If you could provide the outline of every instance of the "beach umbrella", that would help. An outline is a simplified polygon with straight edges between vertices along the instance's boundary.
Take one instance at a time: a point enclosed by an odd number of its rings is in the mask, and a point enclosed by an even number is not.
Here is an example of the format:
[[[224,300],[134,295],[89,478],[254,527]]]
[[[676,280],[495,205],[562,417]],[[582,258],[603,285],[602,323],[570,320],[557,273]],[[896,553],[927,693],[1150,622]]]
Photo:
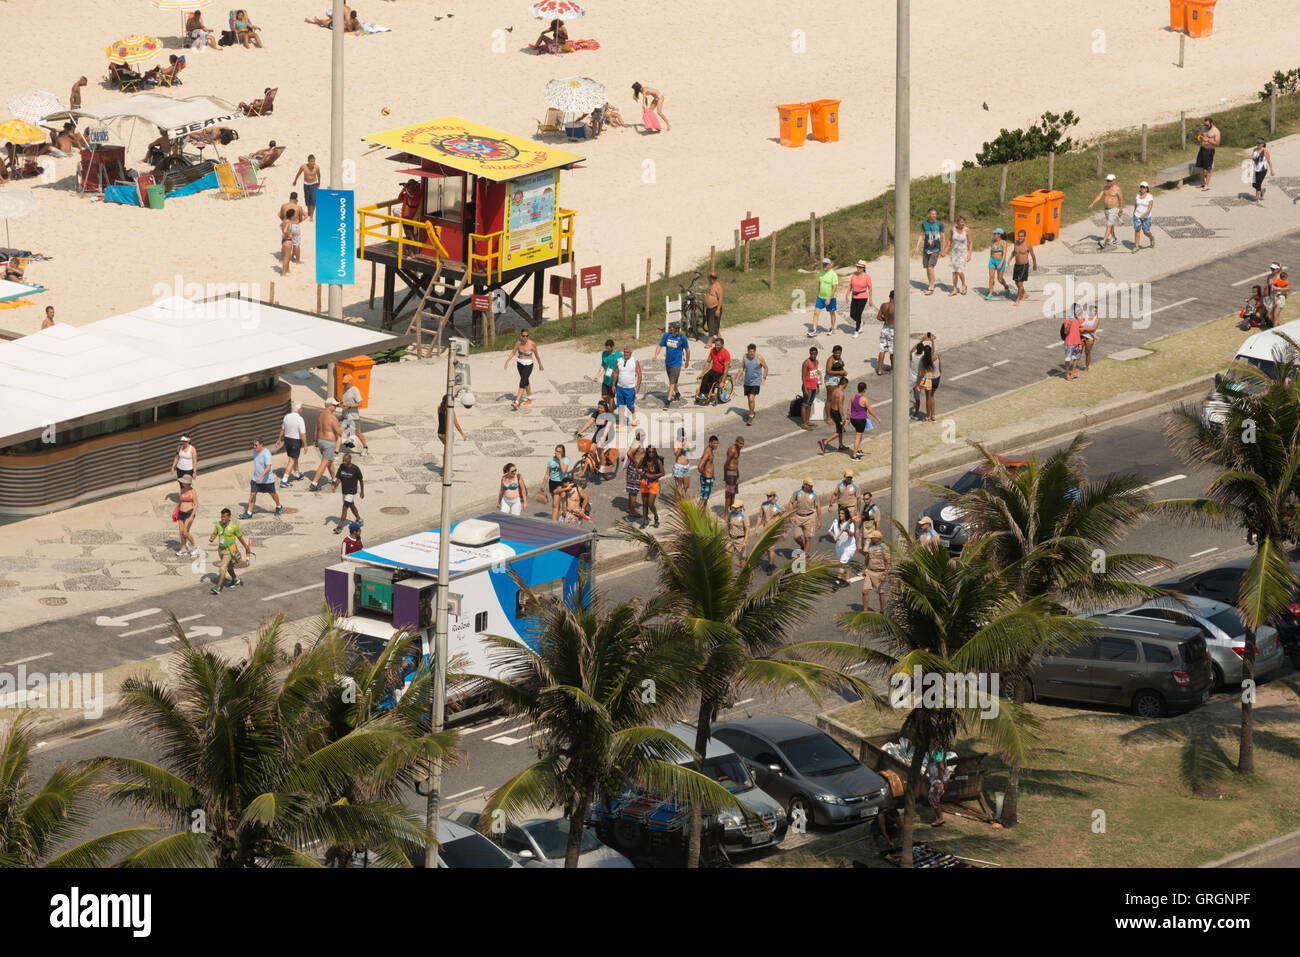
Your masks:
[[[569,78],[553,80],[548,83],[544,90],[544,98],[547,105],[563,112],[582,114],[588,113],[605,105],[609,101],[605,85],[587,77],[574,76]]]
[[[108,46],[105,51],[106,56],[111,63],[126,64],[131,64],[143,62],[153,58],[162,52],[163,44],[158,38],[139,35],[133,35],[121,39]]]
[[[33,124],[37,123],[49,114],[60,112],[64,110],[56,95],[47,91],[33,91],[12,97],[8,102],[8,106],[11,112],[17,119]]]
[[[211,0],[150,0],[151,6],[157,9],[166,10],[180,11],[182,15],[182,37],[185,37],[184,28],[188,11],[209,7]]]
[[[0,193],[0,218],[4,218],[6,231],[6,248],[12,248],[9,238],[9,218],[22,218],[30,214],[40,207],[40,199],[32,192],[25,190],[7,190]]]
[[[531,11],[534,16],[543,19],[558,19],[565,21],[579,18],[586,15],[586,11],[577,3],[570,0],[541,0],[532,5]]]
[[[0,140],[5,140],[18,146],[29,145],[45,142],[49,137],[45,131],[21,119],[0,122]]]

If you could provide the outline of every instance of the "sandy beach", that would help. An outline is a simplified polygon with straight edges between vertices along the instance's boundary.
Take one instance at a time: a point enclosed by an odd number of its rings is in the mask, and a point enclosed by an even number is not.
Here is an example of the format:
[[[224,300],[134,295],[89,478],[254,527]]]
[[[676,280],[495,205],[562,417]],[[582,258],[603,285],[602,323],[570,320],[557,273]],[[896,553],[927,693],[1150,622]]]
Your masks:
[[[761,218],[764,231],[865,198],[892,183],[894,3],[876,0],[850,5],[821,0],[792,5],[766,0],[705,4],[676,0],[645,6],[591,0],[590,15],[567,25],[572,38],[597,38],[601,49],[556,57],[523,52],[544,24],[528,16],[525,0],[362,0],[358,12],[392,32],[346,39],[346,142],[359,206],[395,197],[398,168],[360,141],[366,135],[446,114],[529,136],[545,109],[540,92],[549,79],[577,74],[601,80],[629,120],[636,117],[630,85],[636,79],[663,91],[670,133],[615,130],[574,148],[588,163],[562,176],[562,204],[577,210],[578,265],[604,265],[604,294],[643,282],[647,256],[661,272],[665,236],[672,235],[674,268],[726,242],[748,209]],[[917,0],[912,7],[913,174],[936,173],[946,159],[960,164],[1003,127],[1026,126],[1044,110],[1074,110],[1083,118],[1076,136],[1206,112],[1253,97],[1274,72],[1300,61],[1289,31],[1267,29],[1300,15],[1299,1],[1236,0],[1219,8],[1212,38],[1188,41],[1186,69],[1176,67],[1178,45],[1164,0],[1098,0],[1087,5],[1010,0],[987,12],[952,0]],[[254,293],[298,308],[315,308],[312,230],[304,229],[304,262],[288,276],[279,275],[277,210],[308,152],[329,169],[329,31],[302,22],[323,12],[323,0],[277,0],[248,7],[266,48],[186,51],[189,65],[174,96],[211,94],[237,103],[279,86],[274,116],[235,121],[241,139],[227,153],[248,153],[273,139],[289,149],[265,178],[269,194],[230,202],[211,192],[170,201],[163,212],[103,204],[73,191],[75,159],[57,159],[53,181],[24,180],[0,189],[33,189],[44,201],[38,213],[11,223],[12,244],[53,257],[30,268],[29,277],[49,287],[34,306],[0,311],[0,329],[35,331],[45,304],[55,305],[60,321],[83,324],[138,307],[180,283],[252,283]],[[6,98],[33,89],[50,90],[66,103],[72,81],[86,74],[85,106],[121,98],[104,83],[106,44],[137,31],[167,39],[168,52],[179,52],[180,14],[152,9],[146,2],[9,0],[0,6],[0,89]],[[842,99],[840,142],[787,149],[778,145],[776,104],[818,98]],[[361,266],[343,301],[348,315],[367,315],[368,270]],[[224,27],[226,5],[203,10],[209,27]],[[138,169],[147,141],[138,132],[127,153]]]

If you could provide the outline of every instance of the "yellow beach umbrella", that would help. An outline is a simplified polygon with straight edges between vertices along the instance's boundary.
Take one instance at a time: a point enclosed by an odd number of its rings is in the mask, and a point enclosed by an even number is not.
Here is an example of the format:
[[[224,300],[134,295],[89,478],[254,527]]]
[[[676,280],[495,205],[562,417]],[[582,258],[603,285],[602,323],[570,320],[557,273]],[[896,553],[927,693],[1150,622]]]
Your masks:
[[[106,48],[105,53],[108,60],[113,63],[124,64],[132,64],[146,61],[158,55],[163,49],[163,44],[158,38],[139,35],[133,35],[118,40]]]
[[[151,0],[151,6],[158,9],[167,10],[178,10],[187,11],[206,7],[210,5],[210,0]]]
[[[0,140],[4,140],[20,146],[45,142],[50,138],[44,130],[24,121],[16,119],[0,122]]]

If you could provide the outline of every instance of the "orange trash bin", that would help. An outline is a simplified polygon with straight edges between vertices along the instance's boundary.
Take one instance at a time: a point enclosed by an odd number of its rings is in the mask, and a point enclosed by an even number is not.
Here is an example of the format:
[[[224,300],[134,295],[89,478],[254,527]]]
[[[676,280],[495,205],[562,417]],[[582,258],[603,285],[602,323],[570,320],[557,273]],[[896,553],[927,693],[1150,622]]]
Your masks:
[[[1217,0],[1186,0],[1187,18],[1187,31],[1189,36],[1193,38],[1201,38],[1210,36],[1213,30],[1214,10]]]
[[[1170,0],[1170,29],[1176,32],[1184,32],[1187,28],[1187,0]]]
[[[1060,236],[1062,204],[1065,195],[1063,191],[1055,190],[1042,189],[1034,191],[1034,195],[1041,195],[1044,201],[1042,238],[1048,242],[1056,239]]]
[[[807,103],[777,105],[780,119],[780,145],[788,147],[801,147],[807,138],[810,123],[809,116],[811,105]]]
[[[1026,240],[1032,245],[1038,245],[1042,243],[1044,224],[1043,213],[1046,207],[1045,198],[1039,193],[1030,193],[1015,197],[1011,201],[1014,217],[1012,241],[1016,239],[1022,229],[1026,234]]]
[[[838,142],[838,107],[842,101],[831,99],[822,99],[811,102],[811,134],[813,139],[824,142]]]
[[[340,360],[336,364],[336,393],[335,397],[341,401],[343,390],[342,382],[344,375],[350,374],[353,379],[353,384],[361,391],[362,401],[362,408],[368,408],[371,379],[371,371],[376,362],[367,355],[363,355]]]

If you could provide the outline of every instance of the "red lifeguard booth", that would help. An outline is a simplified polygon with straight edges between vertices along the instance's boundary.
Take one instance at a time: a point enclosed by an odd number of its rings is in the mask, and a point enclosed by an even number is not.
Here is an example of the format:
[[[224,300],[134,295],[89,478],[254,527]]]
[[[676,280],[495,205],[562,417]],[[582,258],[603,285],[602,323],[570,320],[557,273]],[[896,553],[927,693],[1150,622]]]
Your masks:
[[[391,328],[413,297],[421,297],[409,321],[417,337],[436,328],[434,344],[441,344],[443,332],[455,322],[457,312],[473,304],[470,295],[484,295],[501,288],[508,306],[530,323],[541,322],[544,271],[571,261],[573,254],[573,222],[576,212],[559,205],[560,171],[582,162],[583,157],[454,117],[447,117],[364,137],[367,141],[397,151],[389,158],[411,166],[401,170],[399,183],[416,182],[414,190],[402,185],[402,196],[359,209],[359,258],[384,266],[383,327]],[[474,314],[483,317],[482,338],[490,343],[496,334],[491,312]],[[532,309],[526,312],[515,297],[532,278]],[[395,304],[395,283],[400,278],[408,290],[400,303]],[[471,338],[479,340],[478,328],[470,327]]]

